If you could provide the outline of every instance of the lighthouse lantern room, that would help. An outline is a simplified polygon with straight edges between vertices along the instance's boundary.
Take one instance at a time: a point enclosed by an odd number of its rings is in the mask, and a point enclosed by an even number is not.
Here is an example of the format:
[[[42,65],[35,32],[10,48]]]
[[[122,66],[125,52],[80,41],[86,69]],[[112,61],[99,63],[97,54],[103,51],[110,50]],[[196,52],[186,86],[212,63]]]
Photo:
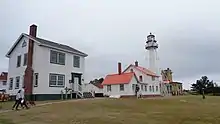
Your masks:
[[[157,54],[158,44],[155,38],[155,34],[154,36],[152,33],[150,33],[145,40],[146,40],[146,43],[145,48],[149,53],[149,69],[153,72],[157,74],[159,73],[158,70],[159,72],[157,65],[157,57],[158,59]]]

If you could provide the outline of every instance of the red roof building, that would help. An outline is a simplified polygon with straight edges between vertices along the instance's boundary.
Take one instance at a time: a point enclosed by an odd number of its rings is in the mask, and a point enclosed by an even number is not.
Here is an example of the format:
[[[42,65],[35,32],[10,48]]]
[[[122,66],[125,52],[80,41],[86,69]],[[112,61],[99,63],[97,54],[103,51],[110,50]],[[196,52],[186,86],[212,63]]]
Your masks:
[[[8,73],[6,72],[2,72],[0,76],[0,91],[6,91],[7,87],[7,79]]]
[[[143,67],[139,66],[137,61],[136,60],[135,65],[131,64],[122,72],[121,65],[121,63],[118,63],[118,73],[116,74],[110,74],[106,76],[102,84],[104,87],[103,89],[104,95],[109,96],[119,95],[122,96],[133,96],[136,94],[135,91],[136,87],[138,86],[140,90],[139,91],[142,95],[157,96],[161,96],[160,93],[160,85],[159,78],[160,76],[155,74],[155,73]]]
[[[2,72],[0,76],[0,81],[7,81],[7,77],[8,73],[6,72]]]

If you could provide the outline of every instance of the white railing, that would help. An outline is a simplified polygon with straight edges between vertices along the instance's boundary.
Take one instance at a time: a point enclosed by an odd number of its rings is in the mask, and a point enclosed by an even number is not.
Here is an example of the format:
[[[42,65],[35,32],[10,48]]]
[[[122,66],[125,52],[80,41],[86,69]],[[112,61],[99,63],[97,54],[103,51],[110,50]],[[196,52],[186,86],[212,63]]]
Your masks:
[[[78,84],[78,91],[82,92],[82,86]]]

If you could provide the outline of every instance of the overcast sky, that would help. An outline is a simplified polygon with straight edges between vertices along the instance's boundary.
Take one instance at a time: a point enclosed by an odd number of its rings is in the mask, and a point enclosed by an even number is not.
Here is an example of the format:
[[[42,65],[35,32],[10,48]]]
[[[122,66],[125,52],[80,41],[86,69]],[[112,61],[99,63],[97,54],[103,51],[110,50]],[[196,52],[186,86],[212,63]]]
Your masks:
[[[148,67],[148,56],[144,48],[145,43],[144,39],[150,32],[154,33],[159,44],[158,52],[160,64],[160,68],[164,69],[168,67],[172,69],[174,81],[183,81],[185,88],[189,88],[191,83],[198,79],[203,75],[207,75],[211,79],[220,83],[220,58],[218,54],[220,53],[220,15],[219,0],[165,0],[67,0],[63,1],[59,0],[37,0],[33,1],[27,0],[0,0],[0,41],[1,45],[0,52],[0,71],[7,71],[8,61],[5,55],[9,49],[22,32],[28,33],[30,24],[37,24],[38,28],[38,32],[37,36],[43,38],[69,45],[90,55],[86,59],[86,81],[90,80],[97,77],[103,77],[107,74],[117,72],[117,63],[119,60],[124,68],[136,60],[143,66]]]

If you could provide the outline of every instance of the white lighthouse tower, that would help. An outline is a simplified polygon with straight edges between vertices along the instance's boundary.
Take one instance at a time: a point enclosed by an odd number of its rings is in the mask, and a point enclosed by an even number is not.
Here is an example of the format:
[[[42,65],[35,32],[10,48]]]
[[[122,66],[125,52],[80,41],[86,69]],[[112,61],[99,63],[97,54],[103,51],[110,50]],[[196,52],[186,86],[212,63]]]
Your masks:
[[[149,54],[149,68],[150,70],[158,75],[159,75],[159,71],[158,68],[159,70],[157,63],[158,65],[157,59],[158,61],[157,57],[158,59],[157,54],[158,44],[155,38],[155,35],[154,35],[150,33],[151,34],[147,36],[146,41],[145,49],[148,50]]]

